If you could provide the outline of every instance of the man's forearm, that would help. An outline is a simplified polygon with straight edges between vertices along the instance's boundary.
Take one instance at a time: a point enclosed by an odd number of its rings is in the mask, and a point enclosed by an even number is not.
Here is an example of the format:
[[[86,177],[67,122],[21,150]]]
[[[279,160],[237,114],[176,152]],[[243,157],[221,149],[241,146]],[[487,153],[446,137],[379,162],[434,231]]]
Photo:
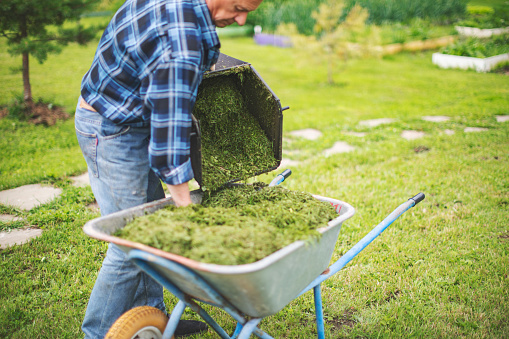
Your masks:
[[[168,188],[170,192],[170,194],[174,201],[176,205],[176,206],[181,207],[186,206],[192,203],[190,196],[190,194],[188,182],[185,182],[185,183],[177,185],[167,185]]]

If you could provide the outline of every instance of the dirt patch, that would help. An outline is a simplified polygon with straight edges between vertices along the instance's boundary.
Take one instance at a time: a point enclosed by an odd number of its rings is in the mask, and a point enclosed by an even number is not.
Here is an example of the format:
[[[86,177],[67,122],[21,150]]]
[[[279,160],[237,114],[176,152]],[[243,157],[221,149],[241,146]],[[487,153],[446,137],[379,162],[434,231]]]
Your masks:
[[[430,149],[429,147],[422,145],[415,147],[414,150],[415,153],[420,153],[429,151]]]
[[[66,113],[62,107],[45,103],[41,101],[38,102],[26,103],[19,105],[16,107],[4,107],[0,108],[0,118],[3,118],[9,115],[16,116],[33,124],[43,124],[47,126],[54,126],[58,120],[66,120],[70,118],[70,115]]]
[[[385,301],[388,302],[389,302],[395,299],[399,296],[401,292],[398,290],[394,291],[396,292],[391,292],[388,297],[385,298]]]
[[[335,328],[333,329],[339,330],[343,328],[344,327],[350,327],[350,328],[354,327],[354,326],[356,322],[353,318],[353,316],[356,312],[357,310],[353,307],[350,308],[345,310],[341,316],[342,317],[335,317],[331,320],[328,322]]]
[[[499,236],[500,239],[509,239],[509,232],[507,232]]]

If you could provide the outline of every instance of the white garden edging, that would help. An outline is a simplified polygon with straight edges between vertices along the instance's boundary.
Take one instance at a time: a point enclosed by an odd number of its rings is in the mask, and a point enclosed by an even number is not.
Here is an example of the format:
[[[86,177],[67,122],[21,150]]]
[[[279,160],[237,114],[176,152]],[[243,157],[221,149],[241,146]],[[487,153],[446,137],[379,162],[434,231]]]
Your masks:
[[[504,28],[484,29],[477,28],[473,27],[457,26],[455,26],[456,31],[460,34],[459,35],[476,37],[481,38],[487,38],[492,36],[493,35],[499,35],[505,33],[509,33],[509,27]]]
[[[473,69],[479,72],[488,72],[498,64],[505,61],[509,61],[509,53],[497,55],[492,57],[484,58],[479,58],[460,56],[437,53],[432,54],[432,62],[437,65],[441,68],[452,68],[469,69]]]

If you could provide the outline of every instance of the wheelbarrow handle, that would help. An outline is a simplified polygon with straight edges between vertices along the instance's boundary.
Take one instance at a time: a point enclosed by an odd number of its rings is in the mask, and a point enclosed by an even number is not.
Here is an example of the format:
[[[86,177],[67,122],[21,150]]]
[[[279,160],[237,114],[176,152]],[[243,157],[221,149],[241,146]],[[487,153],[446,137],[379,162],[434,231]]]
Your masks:
[[[366,247],[389,226],[406,211],[414,206],[418,203],[425,199],[424,193],[420,193],[399,206],[380,223],[338,260],[330,266],[328,270],[327,270],[307,286],[299,295],[299,296],[308,291],[338,272],[345,266],[358,254]]]
[[[417,206],[417,204],[425,199],[425,197],[424,193],[420,192],[422,193],[419,193],[413,197],[408,200],[413,200],[415,203],[414,207],[416,204]]]

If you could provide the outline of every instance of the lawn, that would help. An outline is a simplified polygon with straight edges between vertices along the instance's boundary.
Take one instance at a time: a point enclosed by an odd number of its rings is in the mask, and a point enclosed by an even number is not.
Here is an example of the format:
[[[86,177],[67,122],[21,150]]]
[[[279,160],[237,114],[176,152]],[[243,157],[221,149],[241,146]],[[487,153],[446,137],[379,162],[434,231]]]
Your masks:
[[[333,259],[340,257],[397,206],[418,192],[425,192],[427,199],[400,218],[343,270],[323,284],[326,337],[480,337],[500,338],[509,336],[509,224],[509,122],[497,122],[496,115],[509,115],[509,77],[501,74],[439,69],[431,63],[431,53],[401,54],[384,58],[349,62],[345,70],[335,75],[336,86],[326,85],[326,67],[310,63],[304,68],[297,67],[292,49],[256,46],[249,38],[222,40],[223,52],[252,64],[289,110],[284,113],[284,157],[298,162],[291,177],[283,183],[285,187],[343,200],[354,206],[357,214],[343,225]],[[3,118],[0,122],[0,190],[31,183],[48,182],[63,188],[64,195],[52,203],[26,213],[1,205],[0,212],[17,213],[44,230],[43,235],[27,244],[0,251],[0,338],[76,338],[81,336],[79,328],[89,295],[107,245],[89,238],[80,230],[84,223],[98,215],[85,207],[94,200],[89,188],[76,188],[70,185],[69,176],[84,172],[86,168],[75,139],[72,119],[53,127],[34,126]],[[60,56],[52,56],[44,65],[32,64],[33,96],[47,98],[73,112],[79,92],[79,81],[92,60],[95,46],[84,47],[69,45]],[[315,334],[312,293],[307,293],[276,314],[262,321],[261,327],[276,338],[312,338]],[[20,64],[5,53],[5,42],[0,39],[0,81],[0,105],[9,102],[21,89],[21,76],[10,71]],[[312,141],[291,138],[290,131],[306,128],[319,129],[323,134],[320,139]],[[326,156],[322,153],[337,141],[345,141],[356,148],[351,152]],[[370,128],[359,123],[365,119],[392,118],[395,122]],[[233,332],[234,324],[222,311],[210,310],[222,325]],[[402,138],[401,133],[407,130],[426,132],[423,138],[409,141]],[[441,123],[423,121],[422,116],[447,115],[451,120]],[[485,128],[483,132],[465,133],[467,127]],[[166,292],[167,305],[171,309],[176,300]],[[268,182],[273,177],[265,174],[257,179]],[[3,223],[1,229],[21,226]],[[203,338],[217,338],[209,331]],[[197,318],[186,311],[185,318]],[[350,133],[366,133],[361,138]]]

